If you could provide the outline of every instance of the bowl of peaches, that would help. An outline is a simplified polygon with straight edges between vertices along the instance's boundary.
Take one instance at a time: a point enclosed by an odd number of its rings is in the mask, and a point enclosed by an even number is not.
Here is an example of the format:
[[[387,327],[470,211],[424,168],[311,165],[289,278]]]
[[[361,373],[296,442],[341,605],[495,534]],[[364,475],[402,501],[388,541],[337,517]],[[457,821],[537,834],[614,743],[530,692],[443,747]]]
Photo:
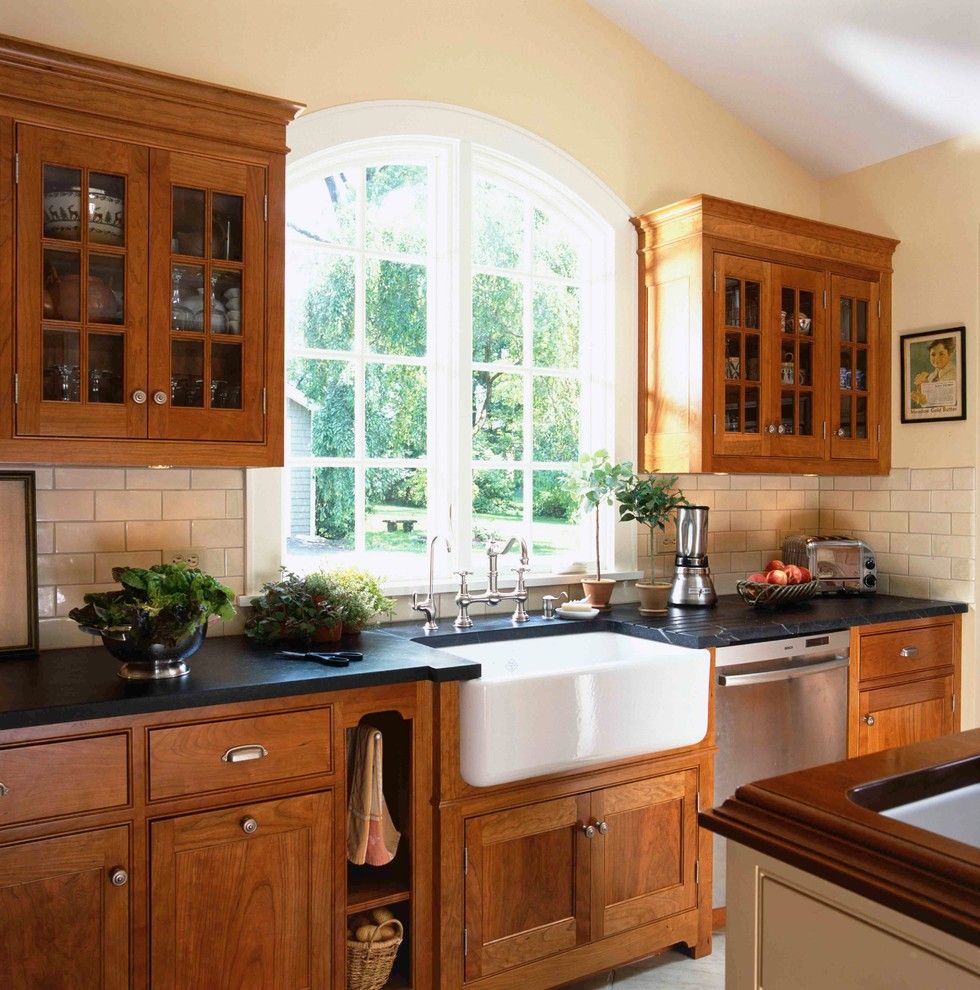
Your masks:
[[[738,582],[736,588],[738,594],[747,604],[755,606],[776,607],[799,603],[813,597],[819,589],[819,582],[806,567],[789,564],[777,559],[769,560],[764,570],[750,574],[746,579]]]

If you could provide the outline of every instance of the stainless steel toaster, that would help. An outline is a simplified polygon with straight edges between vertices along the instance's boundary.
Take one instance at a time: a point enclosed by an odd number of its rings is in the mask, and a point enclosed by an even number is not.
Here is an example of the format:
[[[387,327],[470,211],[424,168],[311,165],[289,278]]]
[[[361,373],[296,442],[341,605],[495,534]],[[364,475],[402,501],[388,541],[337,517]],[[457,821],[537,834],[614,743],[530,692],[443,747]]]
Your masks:
[[[807,568],[820,582],[819,595],[852,594],[868,595],[875,593],[877,586],[876,560],[874,552],[864,541],[843,536],[815,536],[797,535],[786,538],[783,544],[783,562]]]

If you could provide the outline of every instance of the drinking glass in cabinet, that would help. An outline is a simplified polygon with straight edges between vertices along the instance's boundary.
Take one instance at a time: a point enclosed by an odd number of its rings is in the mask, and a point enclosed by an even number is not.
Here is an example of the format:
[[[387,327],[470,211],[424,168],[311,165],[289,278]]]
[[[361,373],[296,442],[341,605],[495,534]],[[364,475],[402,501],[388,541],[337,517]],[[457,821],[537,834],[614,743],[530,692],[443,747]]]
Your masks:
[[[123,370],[125,341],[123,335],[118,333],[91,333],[88,338],[88,401],[95,403],[123,403]]]
[[[171,401],[174,406],[203,408],[204,404],[203,384],[204,380],[204,348],[202,340],[174,339],[171,343]]]
[[[241,345],[236,343],[223,343],[213,342],[211,349],[211,404],[212,408],[241,409],[241,384],[242,380]]]
[[[175,264],[172,268],[172,329],[176,331],[201,332],[204,328],[203,300],[204,270],[202,266],[181,265]]]
[[[80,334],[79,330],[45,327],[43,333],[43,379],[42,394],[45,401],[76,402],[80,401]]]
[[[726,386],[725,391],[725,432],[739,432],[740,428],[741,410],[741,389],[737,386]]]

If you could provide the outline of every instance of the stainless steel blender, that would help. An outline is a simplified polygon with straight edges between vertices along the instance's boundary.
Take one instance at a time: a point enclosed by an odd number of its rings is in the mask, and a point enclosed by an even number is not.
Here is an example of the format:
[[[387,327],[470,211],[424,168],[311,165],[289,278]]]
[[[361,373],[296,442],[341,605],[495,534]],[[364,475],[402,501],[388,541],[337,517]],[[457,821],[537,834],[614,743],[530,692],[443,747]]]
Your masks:
[[[669,604],[683,606],[710,606],[716,603],[717,597],[711,577],[707,553],[708,521],[709,507],[701,505],[687,505],[678,508],[676,517],[677,547],[675,558],[675,572],[668,599]]]

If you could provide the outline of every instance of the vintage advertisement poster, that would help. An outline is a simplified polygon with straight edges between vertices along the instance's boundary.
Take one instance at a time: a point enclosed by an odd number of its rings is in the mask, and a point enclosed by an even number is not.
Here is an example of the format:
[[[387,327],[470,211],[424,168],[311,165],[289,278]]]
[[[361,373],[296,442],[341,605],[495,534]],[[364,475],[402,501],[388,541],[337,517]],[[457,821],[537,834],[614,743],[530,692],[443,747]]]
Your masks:
[[[965,366],[965,328],[957,327],[949,329],[908,334],[901,336],[902,394],[902,422],[958,420],[965,418],[965,382],[963,370]]]

